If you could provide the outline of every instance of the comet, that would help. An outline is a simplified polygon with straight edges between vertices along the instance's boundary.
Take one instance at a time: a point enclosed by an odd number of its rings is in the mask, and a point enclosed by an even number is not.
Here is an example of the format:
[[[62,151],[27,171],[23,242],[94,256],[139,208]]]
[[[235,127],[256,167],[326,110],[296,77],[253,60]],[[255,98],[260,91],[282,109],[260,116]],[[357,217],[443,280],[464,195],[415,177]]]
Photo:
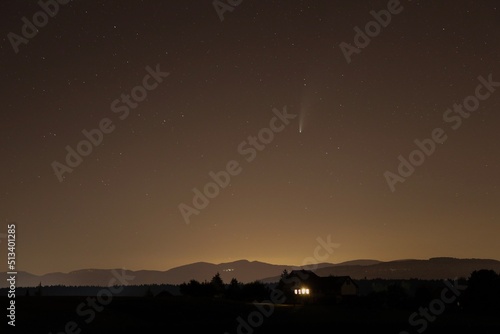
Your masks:
[[[305,125],[305,120],[307,112],[308,114],[309,105],[307,104],[303,101],[301,104],[301,109],[299,115],[299,133],[302,133],[303,130]]]

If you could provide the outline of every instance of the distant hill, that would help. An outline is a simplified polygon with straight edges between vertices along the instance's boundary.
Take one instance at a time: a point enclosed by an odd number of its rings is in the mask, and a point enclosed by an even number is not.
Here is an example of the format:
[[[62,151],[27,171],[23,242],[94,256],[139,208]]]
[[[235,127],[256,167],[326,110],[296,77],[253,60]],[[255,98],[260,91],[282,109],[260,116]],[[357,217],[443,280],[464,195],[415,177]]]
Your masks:
[[[364,266],[376,264],[381,263],[381,261],[375,260],[371,260],[359,259],[361,260],[356,260],[344,262],[337,264],[333,265],[336,266],[340,266],[344,265],[345,266],[350,265],[348,266],[355,265],[359,265]]]
[[[414,278],[421,279],[452,279],[462,277],[468,278],[474,270],[490,269],[500,273],[500,261],[487,259],[463,259],[440,257],[442,258],[433,258],[426,260],[400,260],[385,262],[380,262],[366,265],[356,264],[356,261],[350,261],[351,264],[346,263],[317,269],[315,273],[320,276],[350,276],[354,279],[374,279],[378,278],[385,279],[410,279]],[[264,279],[265,282],[273,282],[278,280],[280,276],[275,276]]]
[[[234,262],[215,264],[203,262],[199,262],[181,266],[165,271],[139,270],[140,271],[125,271],[127,275],[131,275],[135,277],[130,283],[134,285],[151,284],[180,284],[194,279],[201,282],[206,280],[208,281],[218,272],[225,283],[229,283],[232,278],[236,278],[241,282],[246,283],[262,279],[264,277],[279,275],[285,270],[299,269],[301,267],[286,265],[277,265],[254,261],[240,260]],[[45,286],[57,285],[76,286],[106,286],[113,276],[111,269],[86,269],[64,273],[50,273],[40,276],[25,272],[18,272],[16,285],[19,287],[29,287],[36,286],[40,283]],[[332,266],[334,264],[328,263],[317,264],[317,268]],[[6,280],[0,282],[0,287],[7,287]],[[116,270],[121,273],[121,268]]]
[[[463,277],[467,278],[474,270],[487,269],[491,269],[500,273],[500,261],[485,259],[468,259],[446,258],[432,258],[428,260],[403,260],[377,263],[372,265],[364,266],[360,265],[356,266],[338,266],[318,269],[316,273],[321,276],[336,275],[349,275],[355,279],[372,278],[395,279],[409,279],[413,278],[424,279],[452,279],[458,277]]]
[[[459,277],[468,277],[473,270],[490,269],[500,272],[500,261],[483,259],[432,258],[428,260],[403,260],[384,262],[373,260],[355,260],[337,264],[323,263],[316,266],[315,272],[321,276],[339,276],[348,275],[355,279],[371,279],[375,278],[390,279],[408,279],[412,278],[427,279],[443,279]],[[233,262],[217,264],[202,262],[195,263],[173,268],[166,271],[141,270],[124,272],[135,277],[129,284],[133,285],[154,284],[179,284],[194,279],[201,282],[210,280],[218,271],[224,282],[229,283],[233,277],[244,283],[260,280],[264,282],[277,282],[283,270],[292,270],[301,268],[314,269],[307,266],[303,267],[284,265],[278,265],[255,261],[240,260]],[[58,285],[75,286],[107,286],[113,275],[111,270],[99,269],[87,269],[63,273],[51,273],[39,276],[24,272],[18,272],[16,286],[21,287],[29,287],[36,286],[40,283],[44,286]],[[0,284],[0,288],[8,286],[4,279]],[[121,273],[121,268],[116,270]]]

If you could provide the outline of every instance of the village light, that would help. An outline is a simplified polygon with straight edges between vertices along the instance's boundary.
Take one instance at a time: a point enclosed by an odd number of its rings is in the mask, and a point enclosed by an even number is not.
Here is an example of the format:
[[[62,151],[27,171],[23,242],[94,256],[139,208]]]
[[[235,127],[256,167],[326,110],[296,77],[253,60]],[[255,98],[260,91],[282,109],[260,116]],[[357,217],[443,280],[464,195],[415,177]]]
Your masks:
[[[294,293],[297,295],[298,293],[299,295],[302,294],[309,295],[310,294],[310,290],[306,288],[302,288],[300,289],[294,289]]]

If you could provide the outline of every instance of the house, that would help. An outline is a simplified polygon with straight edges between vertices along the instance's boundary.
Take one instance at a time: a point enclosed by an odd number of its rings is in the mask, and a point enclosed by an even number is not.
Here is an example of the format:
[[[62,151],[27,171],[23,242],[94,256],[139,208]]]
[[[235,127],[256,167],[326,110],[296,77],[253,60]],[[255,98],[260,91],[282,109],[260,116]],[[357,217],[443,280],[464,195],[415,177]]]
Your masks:
[[[321,277],[309,270],[292,270],[286,277],[282,277],[281,284],[287,294],[295,301],[309,301],[332,300],[338,302],[345,299],[351,298],[358,295],[359,289],[357,284],[348,276],[335,276]]]

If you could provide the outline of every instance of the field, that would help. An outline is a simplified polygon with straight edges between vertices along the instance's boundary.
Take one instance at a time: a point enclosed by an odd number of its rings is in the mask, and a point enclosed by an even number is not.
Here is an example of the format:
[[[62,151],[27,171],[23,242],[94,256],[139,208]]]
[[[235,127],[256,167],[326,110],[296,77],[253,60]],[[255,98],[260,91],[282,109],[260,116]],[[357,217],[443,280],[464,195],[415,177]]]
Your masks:
[[[106,306],[98,305],[97,311],[86,307],[77,312],[78,305],[88,305],[85,297],[18,297],[16,303],[16,333],[50,333],[54,334],[67,333],[190,333],[194,332],[213,333],[284,333],[319,332],[325,327],[336,333],[399,333],[404,330],[415,334],[420,327],[411,327],[408,322],[408,317],[418,309],[403,309],[377,308],[358,305],[292,305],[254,304],[217,299],[211,300],[176,296],[164,298],[126,297],[115,297]],[[447,310],[428,325],[424,333],[500,333],[500,317],[496,314],[477,313],[472,314],[457,310]],[[2,296],[2,305],[6,305],[7,299]]]

